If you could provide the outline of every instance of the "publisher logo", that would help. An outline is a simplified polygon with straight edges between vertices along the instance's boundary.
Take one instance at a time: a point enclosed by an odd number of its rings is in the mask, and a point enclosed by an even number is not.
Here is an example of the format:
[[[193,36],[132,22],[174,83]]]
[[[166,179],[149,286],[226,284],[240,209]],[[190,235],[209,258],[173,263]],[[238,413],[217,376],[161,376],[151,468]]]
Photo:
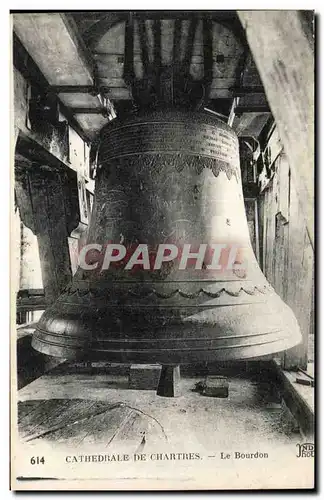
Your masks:
[[[297,458],[307,458],[314,457],[315,453],[315,445],[312,443],[305,443],[301,444],[297,444]]]

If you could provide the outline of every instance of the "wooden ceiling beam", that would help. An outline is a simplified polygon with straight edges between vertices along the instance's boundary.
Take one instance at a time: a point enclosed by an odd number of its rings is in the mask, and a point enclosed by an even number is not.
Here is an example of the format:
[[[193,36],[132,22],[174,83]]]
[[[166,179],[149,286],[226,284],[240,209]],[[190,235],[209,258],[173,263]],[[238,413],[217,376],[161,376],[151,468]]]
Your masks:
[[[271,108],[267,105],[262,105],[247,104],[243,105],[238,105],[234,107],[234,112],[236,115],[244,113],[271,113]]]
[[[50,85],[47,90],[47,91],[55,93],[87,93],[93,95],[97,95],[98,91],[98,89],[93,85]],[[109,86],[104,88],[108,91],[109,90]],[[101,90],[103,90],[103,87],[101,87]]]
[[[107,116],[107,112],[105,108],[101,108],[83,107],[73,107],[69,110],[74,114],[102,114],[105,116]]]
[[[13,62],[14,66],[23,76],[27,81],[41,91],[46,91],[50,86],[47,80],[33,59],[27,51],[16,34],[13,32]],[[91,140],[79,124],[71,112],[59,98],[58,99],[60,109],[62,113],[68,121],[71,126],[80,136],[87,143]]]
[[[94,75],[96,66],[96,63],[92,56],[91,52],[86,45],[78,29],[77,25],[74,20],[72,15],[67,13],[59,13],[63,21],[69,35],[71,39],[77,50],[77,52],[91,75]]]
[[[65,105],[63,113],[68,115],[70,122],[73,106],[78,107],[78,95],[73,101],[73,95],[65,97],[64,92],[71,94],[88,93],[98,97],[100,113],[108,118],[113,107],[106,95],[109,91],[107,87],[103,89],[99,86],[97,64],[81,35],[72,14],[66,13],[54,13],[49,16],[42,13],[21,15],[17,14],[14,19],[14,28],[26,49],[31,55],[37,66],[43,74],[46,82],[43,80],[42,91],[59,93],[61,103]],[[51,36],[54,31],[58,33],[57,37]]]
[[[236,97],[242,97],[246,95],[247,94],[264,94],[265,92],[263,87],[261,86],[234,86],[229,88],[229,91]]]
[[[67,84],[84,85],[93,84],[93,70],[94,66],[80,37],[73,30],[77,28],[72,23],[71,19],[64,14],[56,13],[49,14],[42,12],[34,12],[23,14],[14,14],[13,24],[13,28],[20,40],[50,84],[54,85]]]

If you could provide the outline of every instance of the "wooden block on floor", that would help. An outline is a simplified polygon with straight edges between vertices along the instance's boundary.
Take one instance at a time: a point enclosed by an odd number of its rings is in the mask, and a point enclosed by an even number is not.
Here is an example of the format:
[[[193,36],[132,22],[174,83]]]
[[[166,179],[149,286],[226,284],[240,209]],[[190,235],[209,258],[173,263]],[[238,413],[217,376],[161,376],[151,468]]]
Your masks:
[[[161,367],[160,365],[148,364],[134,364],[130,366],[129,379],[129,389],[148,390],[156,390],[159,382]]]
[[[228,390],[229,386],[227,378],[222,376],[208,376],[205,381],[203,390],[202,394],[206,396],[212,397],[227,398],[228,396]]]
[[[180,371],[180,365],[162,365],[160,378],[157,389],[157,395],[164,397],[177,397],[182,395],[180,380],[181,382]]]

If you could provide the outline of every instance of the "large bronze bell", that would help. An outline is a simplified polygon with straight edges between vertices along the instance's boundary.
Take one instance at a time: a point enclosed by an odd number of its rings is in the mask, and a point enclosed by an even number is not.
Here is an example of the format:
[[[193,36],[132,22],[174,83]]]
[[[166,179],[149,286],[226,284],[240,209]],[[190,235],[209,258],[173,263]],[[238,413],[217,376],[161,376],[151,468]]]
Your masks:
[[[209,114],[171,110],[133,115],[124,120],[114,120],[101,131],[94,205],[87,243],[98,245],[99,250],[87,253],[87,265],[95,269],[79,268],[72,281],[55,303],[45,311],[38,324],[33,339],[33,347],[43,353],[69,359],[107,360],[113,362],[158,363],[173,364],[220,360],[246,359],[280,351],[292,347],[301,341],[301,334],[294,314],[275,292],[261,272],[251,246],[242,192],[238,140],[233,130]],[[150,267],[138,264],[129,269],[124,265],[140,244],[150,250]],[[117,262],[116,252],[109,254],[116,259],[108,267],[95,265],[103,261],[104,249],[113,244],[126,247],[126,258]],[[180,253],[173,259],[166,252],[160,268],[153,269],[158,250],[161,244],[177,247]],[[213,258],[208,250],[224,245],[217,266],[211,264]],[[197,254],[183,266],[180,261],[187,249]],[[232,267],[228,265],[229,254],[237,247],[237,253]],[[205,255],[201,253],[207,247]]]

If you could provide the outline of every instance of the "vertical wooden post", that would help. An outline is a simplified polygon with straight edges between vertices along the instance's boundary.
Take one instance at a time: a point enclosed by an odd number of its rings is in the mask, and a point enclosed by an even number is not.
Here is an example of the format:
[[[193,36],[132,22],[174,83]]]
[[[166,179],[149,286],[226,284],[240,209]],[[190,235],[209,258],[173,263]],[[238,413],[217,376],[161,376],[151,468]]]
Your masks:
[[[56,172],[50,169],[30,174],[30,185],[32,201],[34,207],[35,229],[38,237],[40,257],[42,269],[44,289],[46,300],[52,301],[58,296],[66,284],[71,280],[72,274],[68,243],[68,237],[66,215],[64,208],[65,204],[61,182],[62,182],[60,175]]]
[[[305,225],[303,221],[300,206],[298,202],[298,195],[295,184],[291,180],[290,197],[290,208],[288,230],[288,247],[287,272],[286,295],[285,299],[287,303],[293,310],[297,318],[303,337],[302,343],[295,347],[285,352],[284,359],[284,367],[287,369],[294,369],[298,368],[307,369],[308,353],[308,340],[311,329],[312,292],[313,280],[313,272],[314,254]]]
[[[314,92],[314,59],[312,39],[312,33],[305,32],[305,24],[302,19],[303,13],[299,11],[285,10],[281,11],[248,10],[237,12],[246,33],[248,42],[264,86],[268,101],[286,151],[302,209],[303,217],[305,218],[311,244],[314,242]]]
[[[68,235],[64,194],[61,176],[51,169],[37,165],[33,169],[23,170],[17,175],[15,188],[17,196],[17,200],[23,222],[28,227],[37,235],[38,241],[44,291],[46,302],[52,302],[70,280],[72,275],[68,243]]]
[[[307,366],[307,348],[310,324],[312,278],[314,233],[314,40],[311,25],[304,22],[302,11],[260,11],[238,11],[238,15],[246,32],[247,39],[265,89],[266,95],[288,158],[291,171],[291,183],[289,206],[289,223],[282,227],[278,218],[273,220],[279,223],[276,227],[279,240],[278,244],[283,246],[278,257],[287,260],[282,263],[285,276],[276,276],[267,264],[268,258],[279,269],[272,256],[272,249],[267,248],[264,272],[277,289],[275,282],[281,282],[281,290],[277,290],[293,309],[299,322],[304,341],[298,346],[286,352],[284,356],[284,366],[288,369]],[[282,216],[282,206],[277,210]]]

